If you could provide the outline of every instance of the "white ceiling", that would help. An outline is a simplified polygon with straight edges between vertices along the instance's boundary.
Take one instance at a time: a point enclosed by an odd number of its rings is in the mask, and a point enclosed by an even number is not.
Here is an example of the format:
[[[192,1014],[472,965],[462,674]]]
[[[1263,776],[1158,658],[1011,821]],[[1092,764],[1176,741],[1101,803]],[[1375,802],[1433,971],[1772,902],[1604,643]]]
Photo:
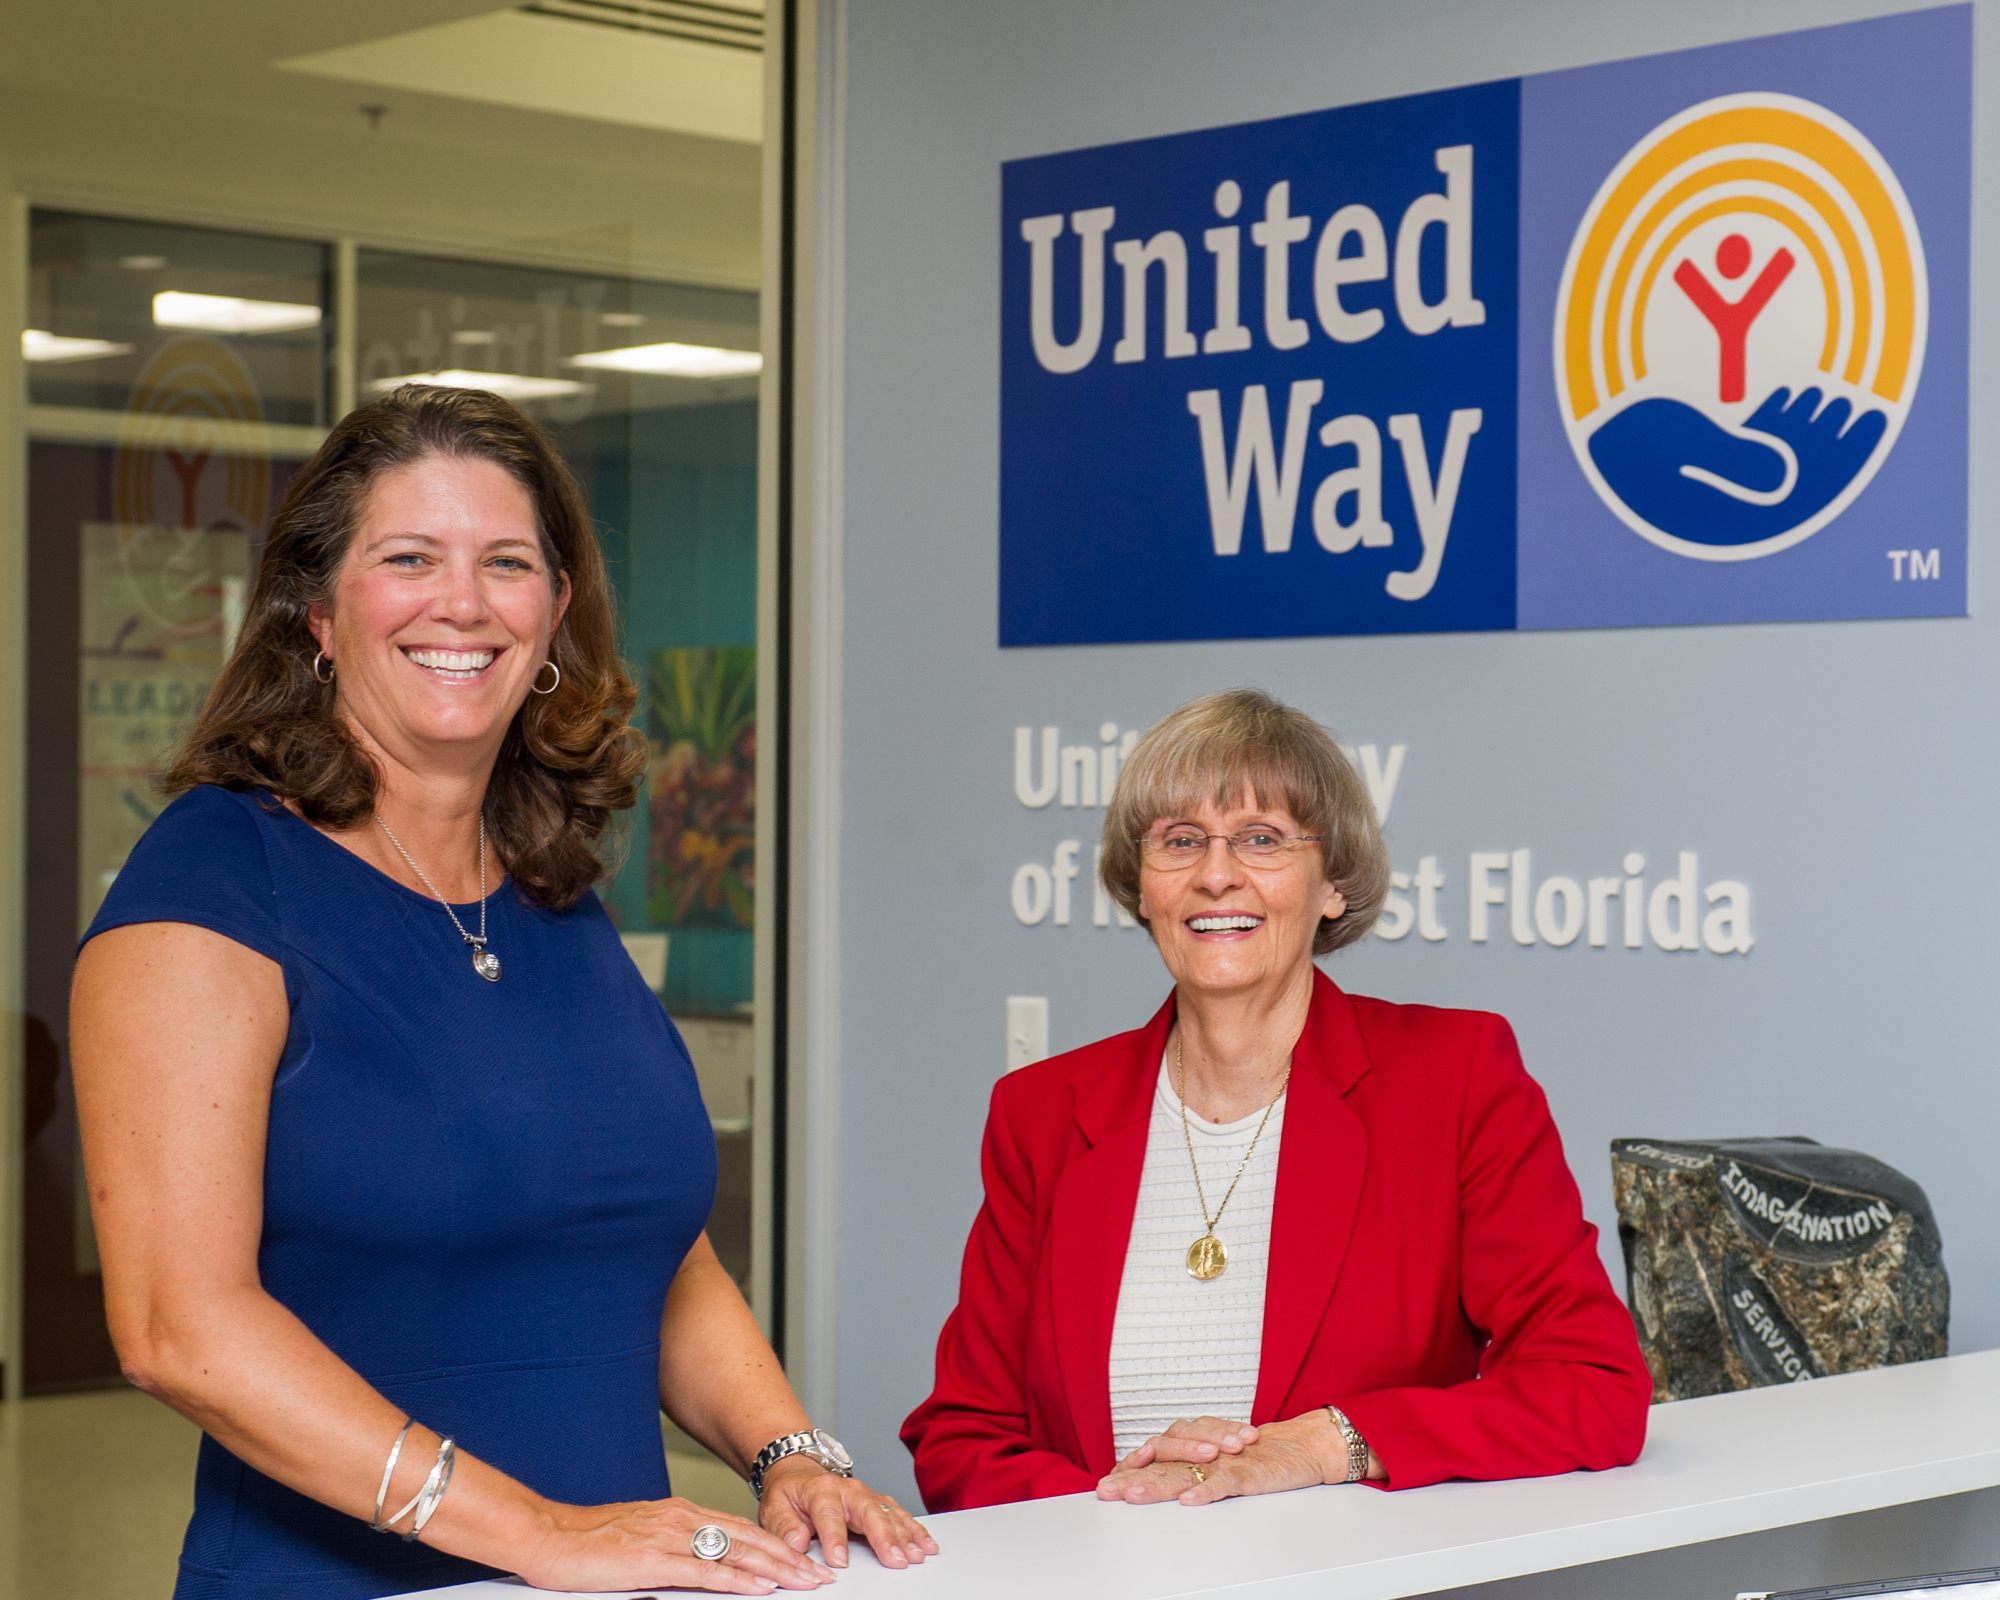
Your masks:
[[[509,8],[279,60],[282,70],[365,84],[754,144],[761,140],[763,60],[756,52]]]
[[[205,0],[179,8],[148,0],[0,0],[0,184],[55,202],[277,224],[541,259],[617,263],[654,276],[747,286],[758,282],[761,148],[740,138],[676,131],[553,108],[464,98],[437,87],[395,88],[281,69],[275,64],[491,15],[495,0]],[[579,22],[578,31],[617,40],[627,31]]]

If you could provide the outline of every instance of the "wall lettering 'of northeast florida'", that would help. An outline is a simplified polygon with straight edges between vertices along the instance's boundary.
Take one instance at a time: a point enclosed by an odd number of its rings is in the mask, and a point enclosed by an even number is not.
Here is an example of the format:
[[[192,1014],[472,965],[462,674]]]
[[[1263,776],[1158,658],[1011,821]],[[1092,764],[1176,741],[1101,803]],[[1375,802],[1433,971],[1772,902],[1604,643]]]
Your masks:
[[[1514,560],[1518,83],[1501,83],[1010,163],[1003,169],[1002,318],[1001,645],[1093,643],[1505,628],[1514,626]]]
[[[1644,850],[1627,849],[1593,875],[1588,857],[1569,847],[1474,848],[1458,856],[1467,866],[1458,879],[1451,851],[1416,848],[1393,842],[1391,884],[1371,937],[1394,944],[1419,935],[1412,948],[1439,945],[1459,935],[1477,945],[1745,954],[1753,948],[1750,887],[1743,879],[1704,872],[1702,854],[1685,848],[1659,852],[1651,876]],[[1060,724],[1015,726],[1012,747],[1012,797],[1022,809],[1043,813],[1062,837],[1013,869],[1008,880],[1008,900],[1016,923],[1027,929],[1134,928],[1140,925],[1111,896],[1100,876],[1099,819],[1080,814],[1109,809],[1125,762],[1141,734],[1108,719],[1098,726],[1094,743],[1086,733],[1070,742]],[[1386,827],[1409,760],[1408,744],[1342,746],[1367,789],[1379,825]],[[1475,822],[1474,836],[1491,845],[1492,831]],[[1081,900],[1087,891],[1091,903],[1086,924]]]

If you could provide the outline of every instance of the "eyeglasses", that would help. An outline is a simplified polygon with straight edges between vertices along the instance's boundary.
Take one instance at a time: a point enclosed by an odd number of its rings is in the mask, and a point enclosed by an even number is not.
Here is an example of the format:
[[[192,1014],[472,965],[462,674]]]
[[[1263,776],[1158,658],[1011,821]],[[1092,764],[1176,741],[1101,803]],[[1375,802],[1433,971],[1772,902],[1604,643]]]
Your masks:
[[[1159,870],[1180,871],[1206,859],[1210,842],[1218,839],[1245,866],[1261,870],[1281,869],[1296,846],[1322,842],[1319,836],[1285,836],[1265,827],[1249,827],[1228,835],[1208,835],[1191,826],[1171,827],[1163,836],[1138,840],[1148,864]]]

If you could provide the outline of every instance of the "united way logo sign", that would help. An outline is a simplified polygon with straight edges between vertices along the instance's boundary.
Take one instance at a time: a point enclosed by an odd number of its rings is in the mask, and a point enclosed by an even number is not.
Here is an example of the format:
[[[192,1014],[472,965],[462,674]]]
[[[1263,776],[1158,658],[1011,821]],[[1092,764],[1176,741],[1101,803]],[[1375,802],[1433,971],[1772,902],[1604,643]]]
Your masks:
[[[1701,561],[1745,561],[1790,549],[1840,516],[1864,490],[1897,442],[1922,373],[1929,291],[1919,230],[1897,177],[1866,137],[1828,109],[1788,95],[1740,94],[1700,103],[1650,131],[1608,175],[1578,227],[1566,261],[1553,324],[1557,404],[1578,465],[1607,507],[1631,530],[1666,551]]]
[[[1002,188],[1000,640],[1007,645],[1962,614],[1965,602],[1971,10],[1957,7],[1006,164]]]

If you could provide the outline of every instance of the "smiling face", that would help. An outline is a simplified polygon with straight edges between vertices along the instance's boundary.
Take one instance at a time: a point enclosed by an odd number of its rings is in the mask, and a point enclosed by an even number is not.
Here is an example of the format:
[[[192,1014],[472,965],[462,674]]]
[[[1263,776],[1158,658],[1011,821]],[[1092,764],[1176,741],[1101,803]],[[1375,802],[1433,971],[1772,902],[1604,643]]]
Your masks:
[[[431,456],[378,475],[366,496],[329,605],[312,607],[307,619],[322,652],[333,665],[338,706],[349,721],[391,758],[414,770],[491,762],[543,663],[569,597],[568,577],[549,570],[530,493],[505,468],[482,458]]]
[[[1300,845],[1280,853],[1272,867],[1248,866],[1218,840],[1194,863],[1171,871],[1150,848],[1143,854],[1140,878],[1140,910],[1177,985],[1197,993],[1220,995],[1264,988],[1276,990],[1299,980],[1312,960],[1313,940],[1323,917],[1339,917],[1346,908],[1345,896],[1324,877],[1324,859],[1318,844]],[[1208,803],[1156,819],[1146,837],[1158,841],[1176,829],[1191,828],[1203,834],[1235,836],[1247,830],[1264,830],[1290,840],[1307,832],[1284,807],[1260,806],[1247,782],[1236,804],[1225,808]]]

